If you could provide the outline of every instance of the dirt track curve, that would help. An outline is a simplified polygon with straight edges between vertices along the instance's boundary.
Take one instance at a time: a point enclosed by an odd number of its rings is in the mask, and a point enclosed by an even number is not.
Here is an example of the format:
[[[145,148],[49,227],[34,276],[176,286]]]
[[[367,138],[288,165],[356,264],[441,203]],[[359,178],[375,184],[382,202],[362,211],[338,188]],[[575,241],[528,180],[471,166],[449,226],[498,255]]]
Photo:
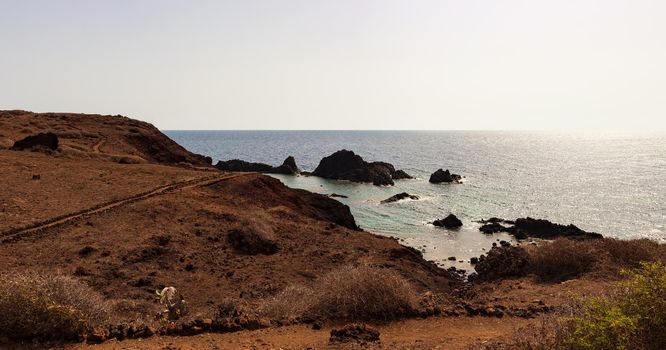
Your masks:
[[[135,202],[175,191],[193,187],[210,185],[219,182],[244,175],[246,174],[217,174],[193,179],[180,181],[158,187],[148,191],[124,198],[99,204],[93,207],[41,221],[22,227],[0,232],[0,243],[10,243],[32,235],[37,235],[51,228],[74,222],[79,219],[120,207],[131,204]]]
[[[104,138],[101,139],[96,143],[92,146],[92,151],[95,153],[101,153],[100,148],[105,142],[106,144],[106,139]]]

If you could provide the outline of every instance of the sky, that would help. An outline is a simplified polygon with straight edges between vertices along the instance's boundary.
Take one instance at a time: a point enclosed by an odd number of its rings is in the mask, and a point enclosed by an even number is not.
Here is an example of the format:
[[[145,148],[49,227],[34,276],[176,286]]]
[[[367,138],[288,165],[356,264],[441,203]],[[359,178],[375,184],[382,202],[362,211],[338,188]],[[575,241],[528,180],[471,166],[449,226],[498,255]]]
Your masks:
[[[111,0],[0,0],[0,109],[119,114],[151,122],[161,129],[360,129],[427,130],[484,129],[666,129],[666,0],[455,0],[239,0],[235,1]]]

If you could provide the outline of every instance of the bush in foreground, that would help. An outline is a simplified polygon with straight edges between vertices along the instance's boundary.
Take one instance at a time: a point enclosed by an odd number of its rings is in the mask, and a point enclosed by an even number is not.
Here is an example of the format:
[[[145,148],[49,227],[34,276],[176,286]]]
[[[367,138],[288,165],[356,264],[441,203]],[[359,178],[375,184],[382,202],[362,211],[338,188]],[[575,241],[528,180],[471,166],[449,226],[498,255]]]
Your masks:
[[[263,314],[278,318],[293,318],[302,317],[319,319],[353,321],[362,320],[388,320],[412,314],[418,305],[418,296],[412,286],[403,278],[393,271],[363,265],[361,266],[348,266],[332,272],[319,279],[311,286],[290,286],[264,304],[260,309]]]
[[[104,323],[108,318],[108,311],[106,303],[100,295],[83,283],[70,277],[33,274],[5,274],[0,276],[0,335],[11,339],[66,340],[73,340],[81,338],[86,329]]]
[[[488,349],[516,349],[533,350],[537,349],[572,350],[641,349],[648,350],[666,349],[666,267],[659,262],[641,263],[641,268],[623,272],[628,278],[620,283],[617,290],[608,297],[591,298],[574,307],[568,315],[544,319],[541,325],[522,330],[508,341],[489,345],[482,347]]]

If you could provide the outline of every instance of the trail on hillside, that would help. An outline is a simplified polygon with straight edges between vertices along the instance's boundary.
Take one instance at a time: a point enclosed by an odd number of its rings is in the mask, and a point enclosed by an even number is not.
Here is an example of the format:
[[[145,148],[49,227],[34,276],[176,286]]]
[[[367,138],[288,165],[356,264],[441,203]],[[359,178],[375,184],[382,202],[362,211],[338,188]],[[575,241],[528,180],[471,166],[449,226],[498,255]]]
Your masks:
[[[101,153],[100,148],[103,144],[107,142],[106,138],[102,138],[101,140],[96,143],[92,146],[92,151],[95,153]]]
[[[125,206],[146,199],[184,189],[200,186],[205,186],[244,175],[246,174],[216,174],[203,177],[175,182],[155,188],[151,190],[120,199],[99,204],[93,207],[62,215],[45,220],[33,223],[29,225],[0,232],[0,243],[7,243],[16,241],[29,236],[37,235],[49,229],[70,223],[85,217],[105,212],[112,209]]]

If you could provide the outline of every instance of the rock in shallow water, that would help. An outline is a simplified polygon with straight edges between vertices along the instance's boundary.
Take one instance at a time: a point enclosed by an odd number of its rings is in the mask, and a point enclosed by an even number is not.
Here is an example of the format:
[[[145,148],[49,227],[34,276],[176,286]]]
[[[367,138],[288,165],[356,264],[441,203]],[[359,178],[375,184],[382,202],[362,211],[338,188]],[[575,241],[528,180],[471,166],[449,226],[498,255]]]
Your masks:
[[[394,202],[405,199],[419,200],[419,197],[415,195],[411,195],[405,192],[403,192],[390,197],[386,199],[381,201],[382,204]]]
[[[455,228],[459,227],[463,225],[461,221],[453,214],[449,214],[448,216],[443,219],[439,219],[434,221],[432,224],[435,226],[449,228]]]
[[[370,182],[377,186],[390,185],[394,185],[394,179],[412,178],[403,171],[396,171],[393,165],[383,162],[366,162],[352,151],[346,150],[340,150],[322,159],[317,167],[312,173],[312,175],[335,180],[346,180],[363,183]]]
[[[460,183],[462,179],[462,176],[455,174],[451,174],[448,169],[444,170],[440,168],[431,175],[429,181],[431,183],[440,183],[444,182],[449,183]]]
[[[593,239],[604,238],[601,234],[591,232],[587,232],[579,228],[572,224],[564,225],[553,223],[547,220],[539,219],[528,218],[519,218],[514,221],[505,220],[496,218],[479,221],[484,224],[478,229],[483,233],[490,234],[500,232],[506,232],[518,239],[525,239],[529,237],[544,239],[552,239],[560,237],[564,237],[574,239]],[[507,226],[500,224],[502,223],[513,226]]]

